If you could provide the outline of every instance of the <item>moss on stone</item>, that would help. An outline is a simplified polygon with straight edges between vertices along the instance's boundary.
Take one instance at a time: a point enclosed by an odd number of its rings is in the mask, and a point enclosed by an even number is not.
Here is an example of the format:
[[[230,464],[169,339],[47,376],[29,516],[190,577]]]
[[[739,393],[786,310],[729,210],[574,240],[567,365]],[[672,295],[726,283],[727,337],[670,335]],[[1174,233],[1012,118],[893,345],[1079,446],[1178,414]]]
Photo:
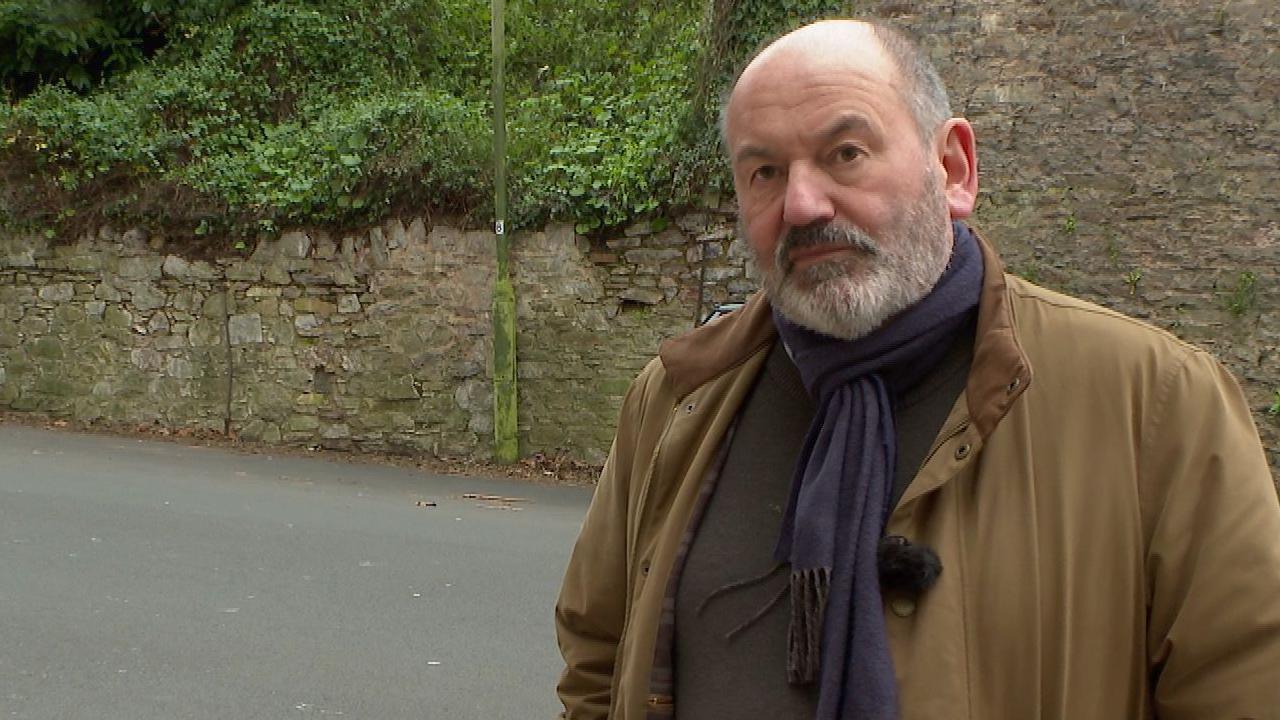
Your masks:
[[[50,337],[42,337],[37,339],[29,345],[31,357],[38,359],[51,360],[60,360],[65,357],[65,353],[62,341],[56,338]]]

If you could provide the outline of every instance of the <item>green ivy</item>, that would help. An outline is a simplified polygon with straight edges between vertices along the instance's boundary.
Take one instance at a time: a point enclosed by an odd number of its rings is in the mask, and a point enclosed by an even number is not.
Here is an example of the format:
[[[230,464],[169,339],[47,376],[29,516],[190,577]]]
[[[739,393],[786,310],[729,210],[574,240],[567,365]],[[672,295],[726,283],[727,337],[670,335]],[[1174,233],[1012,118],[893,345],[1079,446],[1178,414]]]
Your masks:
[[[21,101],[0,107],[0,220],[47,228],[104,220],[163,225],[171,236],[242,236],[302,223],[349,224],[373,221],[400,207],[436,208],[483,217],[491,211],[489,3],[482,0],[219,0],[143,3],[126,1],[167,31],[171,42],[86,93],[53,77]],[[658,4],[606,0],[569,4],[559,0],[508,0],[507,84],[510,223],[518,228],[557,218],[572,220],[583,233],[695,201],[708,188],[727,183],[717,139],[716,110],[721,91],[744,58],[773,33],[819,16],[847,11],[847,3],[794,0],[680,0]]]
[[[84,0],[9,0],[0,4],[0,48],[7,49],[0,53],[0,84],[12,95],[23,96],[42,83],[62,81],[72,87],[82,90],[110,75],[133,67],[169,42],[172,36],[181,37],[197,26],[225,16],[244,0],[108,0],[101,2],[88,2]]]
[[[614,225],[688,195],[672,184],[673,167],[683,151],[678,138],[679,123],[688,115],[692,78],[688,70],[697,57],[696,3],[689,3],[681,12],[620,5],[610,22],[581,10],[560,21],[573,32],[560,32],[566,47],[548,47],[547,32],[536,42],[526,42],[517,34],[512,53],[513,75],[525,79],[512,89],[519,95],[509,122],[512,171],[512,220],[519,226],[555,217],[573,217],[581,231]],[[590,38],[591,49],[579,62],[556,64],[543,61],[574,56],[574,38]],[[553,15],[560,3],[543,3],[543,12]],[[537,21],[535,2],[524,8]],[[526,23],[527,29],[538,29],[547,21]],[[590,27],[612,28],[592,33]]]

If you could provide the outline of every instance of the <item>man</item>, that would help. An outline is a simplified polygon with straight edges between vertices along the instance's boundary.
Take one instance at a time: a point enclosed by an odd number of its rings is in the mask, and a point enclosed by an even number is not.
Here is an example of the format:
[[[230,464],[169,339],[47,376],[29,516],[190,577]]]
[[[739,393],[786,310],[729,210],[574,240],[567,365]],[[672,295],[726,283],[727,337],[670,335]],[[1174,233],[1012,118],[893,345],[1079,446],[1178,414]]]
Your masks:
[[[555,619],[566,666],[558,689],[568,718],[1143,718],[1280,718],[1280,509],[1255,429],[1237,385],[1213,358],[1162,331],[1006,275],[994,250],[963,224],[977,196],[977,156],[970,123],[950,116],[944,89],[924,56],[888,26],[831,20],[802,28],[768,45],[742,72],[725,107],[723,129],[739,204],[741,229],[753,250],[764,288],[739,311],[665,344],[625,398],[616,439],[567,572]]]

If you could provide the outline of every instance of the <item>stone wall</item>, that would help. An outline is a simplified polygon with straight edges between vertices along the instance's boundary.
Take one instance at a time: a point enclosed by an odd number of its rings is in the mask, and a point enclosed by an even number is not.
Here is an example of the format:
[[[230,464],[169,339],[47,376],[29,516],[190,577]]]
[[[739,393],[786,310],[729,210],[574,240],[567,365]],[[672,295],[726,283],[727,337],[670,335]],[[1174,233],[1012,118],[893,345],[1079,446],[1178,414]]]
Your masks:
[[[926,39],[952,91],[955,111],[972,119],[978,132],[983,190],[974,224],[1003,251],[1011,268],[1028,278],[1148,320],[1212,350],[1241,379],[1272,462],[1280,470],[1280,416],[1268,412],[1280,388],[1280,202],[1280,63],[1280,6],[1271,0],[1068,0],[1030,4],[1011,0],[893,1],[858,2],[863,13],[896,18]],[[494,265],[489,234],[413,218],[343,238],[320,231],[292,232],[245,257],[188,263],[158,238],[108,231],[57,248],[33,238],[0,238],[0,406],[80,418],[232,430],[244,436],[277,442],[484,456],[488,453],[492,419],[489,379],[489,295]],[[744,296],[752,286],[728,207],[689,213],[666,225],[643,223],[592,242],[561,225],[516,237],[513,264],[518,301],[521,453],[560,452],[598,462],[607,450],[621,394],[662,338],[687,328],[712,304]]]
[[[1242,381],[1274,469],[1280,472],[1280,416],[1267,412],[1280,398],[1280,117],[1280,6],[1275,0],[1060,0],[1032,3],[1003,0],[866,0],[855,4],[861,12],[897,20],[925,40],[950,89],[955,112],[971,119],[978,135],[982,191],[974,224],[1001,249],[1011,268],[1030,279],[1152,322],[1215,352]]]
[[[756,286],[747,274],[747,249],[734,235],[730,218],[724,213],[707,211],[687,214],[662,229],[643,221],[596,245],[574,235],[570,226],[559,226],[518,238],[513,261],[518,309],[518,366],[522,449],[571,447],[593,462],[602,462],[609,446],[621,400],[634,375],[655,355],[661,340],[688,329],[718,303],[744,299]]]
[[[61,246],[32,237],[0,239],[0,408],[40,412],[79,420],[233,432],[246,439],[275,443],[454,456],[489,456],[492,431],[490,308],[495,261],[491,234],[418,218],[339,238],[322,231],[292,231],[259,245],[250,256],[195,262],[171,253],[164,240],[136,230],[121,234],[108,229]],[[710,304],[748,293],[743,244],[733,238],[726,214],[709,210],[686,214],[664,228],[641,222],[594,246],[566,224],[515,236],[513,262],[517,299],[521,453],[560,454],[603,463],[623,393],[637,370],[654,354],[661,339],[686,330]]]

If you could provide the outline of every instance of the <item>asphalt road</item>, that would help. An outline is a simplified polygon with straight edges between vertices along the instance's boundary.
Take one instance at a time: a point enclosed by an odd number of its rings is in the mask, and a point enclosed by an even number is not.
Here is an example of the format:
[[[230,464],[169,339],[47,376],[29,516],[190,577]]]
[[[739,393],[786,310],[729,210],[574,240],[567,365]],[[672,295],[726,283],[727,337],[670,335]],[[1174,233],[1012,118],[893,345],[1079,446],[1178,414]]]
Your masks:
[[[176,444],[0,425],[0,718],[121,720],[343,718],[552,718],[558,710],[553,688],[559,664],[552,627],[552,607],[563,568],[591,492],[584,488],[544,487],[516,481],[442,477],[396,468],[327,462],[309,458],[256,456]],[[464,498],[471,493],[525,500],[509,503]]]

